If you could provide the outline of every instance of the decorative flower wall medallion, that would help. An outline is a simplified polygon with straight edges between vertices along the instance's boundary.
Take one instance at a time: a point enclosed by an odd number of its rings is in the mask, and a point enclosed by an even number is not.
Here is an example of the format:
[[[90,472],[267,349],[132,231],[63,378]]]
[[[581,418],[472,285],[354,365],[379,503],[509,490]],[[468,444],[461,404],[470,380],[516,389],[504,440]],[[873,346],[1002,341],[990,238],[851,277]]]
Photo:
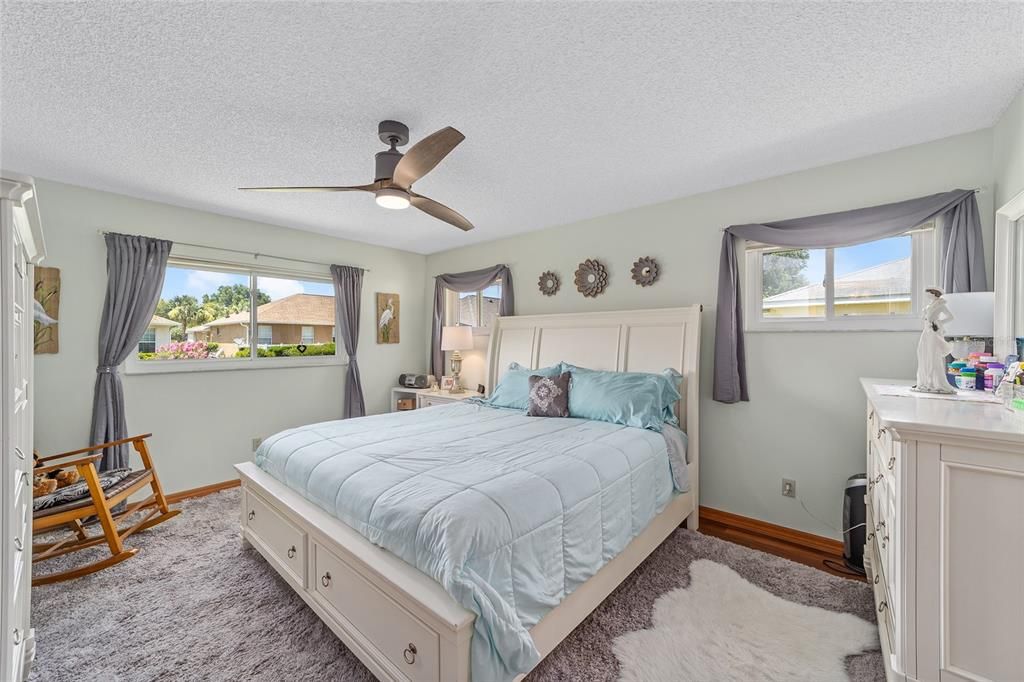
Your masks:
[[[588,259],[579,264],[578,268],[575,273],[575,283],[579,292],[586,297],[595,297],[604,292],[607,285],[608,277],[607,270],[603,264],[595,259]]]
[[[546,271],[539,276],[538,285],[540,292],[546,296],[553,296],[560,289],[560,279],[553,271]]]
[[[651,285],[656,282],[659,276],[659,267],[654,258],[648,257],[642,257],[633,264],[631,272],[632,278],[636,284],[642,287],[646,287]]]

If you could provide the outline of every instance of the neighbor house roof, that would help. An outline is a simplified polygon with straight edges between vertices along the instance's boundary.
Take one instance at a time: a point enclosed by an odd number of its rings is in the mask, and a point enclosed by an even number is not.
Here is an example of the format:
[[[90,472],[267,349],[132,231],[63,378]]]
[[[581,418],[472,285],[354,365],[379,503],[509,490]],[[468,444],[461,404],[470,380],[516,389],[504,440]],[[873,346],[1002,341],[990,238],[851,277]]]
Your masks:
[[[835,302],[840,303],[887,301],[910,299],[911,265],[910,257],[880,264],[846,274],[835,280]],[[769,307],[781,307],[814,303],[823,303],[826,298],[823,283],[815,283],[786,291],[764,299],[764,306]]]
[[[154,315],[150,323],[150,326],[158,327],[159,326],[177,326],[179,323],[175,321],[162,317]]]
[[[288,296],[262,305],[257,308],[258,324],[281,324],[327,326],[334,326],[334,296],[307,294],[303,293]],[[250,321],[249,311],[243,311],[187,329],[189,332],[204,331],[212,327],[235,325],[248,325]]]

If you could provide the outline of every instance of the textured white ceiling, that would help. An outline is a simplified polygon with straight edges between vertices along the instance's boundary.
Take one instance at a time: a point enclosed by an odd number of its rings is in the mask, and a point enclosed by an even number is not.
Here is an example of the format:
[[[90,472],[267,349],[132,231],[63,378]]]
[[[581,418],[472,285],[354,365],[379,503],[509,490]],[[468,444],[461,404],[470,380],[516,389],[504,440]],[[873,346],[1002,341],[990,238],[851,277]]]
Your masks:
[[[253,3],[89,2],[72,4],[4,2],[2,22],[2,144],[0,162],[5,167],[66,182],[425,253],[496,238],[991,126],[1024,81],[1024,5],[1016,3],[763,4],[759,3]],[[247,195],[235,187],[264,184],[357,184],[372,180],[377,121],[395,118],[409,124],[414,140],[448,124],[466,134],[467,140],[415,189],[464,213],[478,227],[466,234],[417,212],[379,209],[368,194]]]

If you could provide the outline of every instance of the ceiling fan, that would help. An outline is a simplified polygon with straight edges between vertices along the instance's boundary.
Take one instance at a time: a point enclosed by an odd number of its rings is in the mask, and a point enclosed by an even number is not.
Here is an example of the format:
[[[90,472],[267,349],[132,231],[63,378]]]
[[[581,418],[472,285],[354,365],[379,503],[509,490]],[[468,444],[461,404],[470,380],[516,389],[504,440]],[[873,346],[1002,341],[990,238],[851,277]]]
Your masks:
[[[452,127],[443,128],[412,145],[405,154],[396,149],[409,143],[409,128],[398,121],[384,120],[378,125],[378,137],[391,148],[375,155],[375,180],[371,184],[352,186],[298,186],[244,187],[238,189],[248,191],[289,192],[294,191],[327,192],[362,191],[373,193],[377,204],[388,209],[404,209],[411,205],[432,216],[467,231],[475,227],[466,218],[454,210],[435,201],[412,191],[412,185],[439,164],[466,136]]]

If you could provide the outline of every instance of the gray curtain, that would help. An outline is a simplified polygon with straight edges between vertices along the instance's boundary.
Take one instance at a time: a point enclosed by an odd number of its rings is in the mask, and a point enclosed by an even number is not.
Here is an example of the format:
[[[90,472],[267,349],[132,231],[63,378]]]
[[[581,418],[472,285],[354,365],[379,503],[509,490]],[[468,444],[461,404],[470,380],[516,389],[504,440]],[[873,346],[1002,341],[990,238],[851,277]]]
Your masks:
[[[360,375],[356,357],[358,342],[362,287],[364,271],[359,268],[349,266],[331,265],[331,269],[335,294],[335,314],[348,358],[348,366],[344,394],[343,418],[360,417],[365,415],[365,407]]]
[[[957,189],[947,192],[880,206],[769,223],[736,225],[726,228],[723,236],[720,264],[716,327],[713,399],[720,402],[731,403],[748,400],[736,239],[743,239],[770,245],[800,248],[837,248],[898,235],[934,218],[940,218],[943,227],[939,237],[944,258],[941,279],[947,292],[981,291],[987,289],[979,215],[974,190]]]
[[[444,375],[444,362],[443,353],[440,348],[441,335],[444,322],[445,288],[458,292],[465,292],[482,290],[499,280],[501,281],[501,299],[499,307],[499,314],[504,317],[514,315],[514,288],[510,269],[505,264],[499,264],[492,267],[468,272],[440,274],[435,279],[434,307],[431,336],[431,364],[430,371],[436,378]]]
[[[95,385],[91,431],[91,445],[127,438],[123,389],[117,369],[135,349],[149,325],[158,303],[172,242],[147,237],[108,233],[105,237],[107,252],[107,287],[100,325],[97,374]],[[128,444],[104,449],[100,470],[106,470],[128,466],[129,451]]]

